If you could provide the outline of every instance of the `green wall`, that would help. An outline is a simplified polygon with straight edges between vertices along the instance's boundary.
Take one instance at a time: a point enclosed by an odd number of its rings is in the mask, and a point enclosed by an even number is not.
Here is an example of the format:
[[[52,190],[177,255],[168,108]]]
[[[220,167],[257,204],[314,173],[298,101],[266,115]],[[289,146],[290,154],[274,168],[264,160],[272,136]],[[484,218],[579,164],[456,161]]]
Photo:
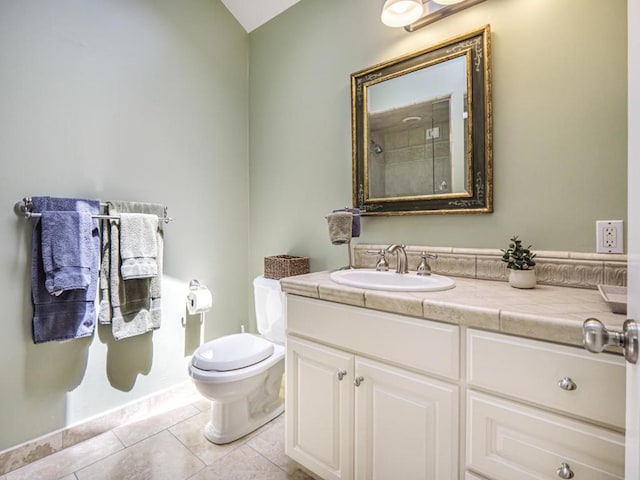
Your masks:
[[[303,0],[250,35],[250,72],[251,274],[262,271],[262,256],[283,253],[311,256],[311,270],[331,269],[346,264],[346,248],[329,244],[324,216],[331,210],[351,203],[351,124],[349,75],[371,65],[423,48],[489,23],[492,28],[494,140],[494,213],[487,215],[443,215],[364,218],[361,242],[488,248],[501,248],[514,233],[541,250],[595,251],[595,220],[626,218],[626,1],[613,0],[604,7],[598,0],[490,0],[412,33],[383,26],[379,19],[380,3],[367,0]]]
[[[476,215],[364,218],[361,241],[498,248],[515,232],[540,249],[594,251],[596,219],[626,219],[626,3],[622,0],[609,1],[604,12],[596,0],[490,0],[412,34],[384,27],[379,20],[380,2],[368,0],[303,0],[248,36],[218,0],[60,1],[0,0],[0,201],[0,295],[4,309],[0,361],[4,365],[0,401],[0,450],[77,422],[187,380],[185,360],[199,339],[199,326],[181,327],[188,281],[195,277],[214,291],[214,306],[206,321],[206,340],[236,331],[252,309],[250,278],[261,273],[263,256],[284,253],[310,255],[312,270],[334,268],[346,263],[346,248],[329,245],[324,217],[331,209],[351,204],[350,73],[490,23],[493,43],[495,214]],[[32,345],[30,336],[29,222],[14,216],[11,206],[25,195],[52,195],[147,201],[167,204],[175,222],[166,227],[162,328],[148,336],[117,342],[101,327],[93,338],[63,343]]]
[[[81,2],[74,0],[0,0],[0,255],[0,297],[2,301],[0,424],[0,450],[189,380],[185,360],[199,342],[200,329],[196,317],[188,318],[187,329],[181,327],[189,281],[195,277],[213,290],[214,308],[207,316],[206,339],[237,331],[246,320],[248,228],[248,36],[218,0],[156,0]],[[112,200],[135,200],[166,204],[174,221],[165,227],[162,327],[154,333],[116,342],[107,327],[100,327],[92,338],[35,345],[31,342],[30,263],[31,222],[14,216],[13,203],[29,195],[75,196]]]

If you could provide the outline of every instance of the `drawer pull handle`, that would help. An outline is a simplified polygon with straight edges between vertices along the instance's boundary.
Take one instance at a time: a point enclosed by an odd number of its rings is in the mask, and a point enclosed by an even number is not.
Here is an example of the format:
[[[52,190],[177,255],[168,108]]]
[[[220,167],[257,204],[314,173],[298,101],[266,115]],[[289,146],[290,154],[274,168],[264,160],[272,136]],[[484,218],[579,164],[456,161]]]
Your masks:
[[[354,385],[357,387],[359,387],[362,382],[364,381],[364,377],[360,376],[357,376],[354,381]]]
[[[564,377],[558,382],[558,386],[562,389],[568,391],[576,390],[577,386],[575,382],[569,377]]]
[[[339,370],[337,373],[337,377],[339,381],[342,381],[344,377],[347,373],[345,370]]]
[[[566,463],[562,463],[560,467],[557,471],[557,474],[559,478],[564,479],[571,479],[574,477],[574,473],[571,469],[569,465]]]

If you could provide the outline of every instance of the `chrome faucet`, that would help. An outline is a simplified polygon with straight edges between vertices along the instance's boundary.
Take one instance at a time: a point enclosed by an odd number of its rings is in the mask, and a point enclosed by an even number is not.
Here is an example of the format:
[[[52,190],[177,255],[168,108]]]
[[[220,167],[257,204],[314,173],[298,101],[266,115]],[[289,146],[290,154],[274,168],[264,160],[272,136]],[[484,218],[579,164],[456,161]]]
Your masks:
[[[407,255],[405,249],[407,245],[390,244],[386,249],[387,252],[391,254],[396,253],[397,264],[396,273],[403,274],[408,273],[408,268]]]

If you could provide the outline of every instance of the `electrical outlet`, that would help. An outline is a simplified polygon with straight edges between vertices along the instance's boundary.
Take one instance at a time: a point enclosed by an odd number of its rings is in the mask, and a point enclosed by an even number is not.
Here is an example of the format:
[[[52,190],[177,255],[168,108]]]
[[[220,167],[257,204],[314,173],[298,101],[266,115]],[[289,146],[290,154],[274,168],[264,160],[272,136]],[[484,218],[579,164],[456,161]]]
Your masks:
[[[609,221],[596,221],[596,241],[597,239],[596,250],[597,253],[623,253],[624,249],[623,224],[623,220],[613,220]]]

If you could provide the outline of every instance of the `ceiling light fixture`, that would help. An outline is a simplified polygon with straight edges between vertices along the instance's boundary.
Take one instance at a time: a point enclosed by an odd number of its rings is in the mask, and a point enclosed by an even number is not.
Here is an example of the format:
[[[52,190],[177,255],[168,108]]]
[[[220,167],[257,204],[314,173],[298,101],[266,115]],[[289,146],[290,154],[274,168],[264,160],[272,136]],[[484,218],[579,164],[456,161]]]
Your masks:
[[[484,2],[486,0],[385,0],[381,15],[381,20],[383,24],[392,27],[404,27],[406,31],[411,32],[451,15],[466,9],[474,5]]]
[[[413,123],[418,122],[422,120],[422,117],[418,116],[410,116],[403,118],[401,121],[404,123]]]
[[[412,23],[419,19],[423,15],[424,8],[422,0],[386,0],[384,4],[381,16],[381,21],[386,25],[392,27],[403,27]]]

